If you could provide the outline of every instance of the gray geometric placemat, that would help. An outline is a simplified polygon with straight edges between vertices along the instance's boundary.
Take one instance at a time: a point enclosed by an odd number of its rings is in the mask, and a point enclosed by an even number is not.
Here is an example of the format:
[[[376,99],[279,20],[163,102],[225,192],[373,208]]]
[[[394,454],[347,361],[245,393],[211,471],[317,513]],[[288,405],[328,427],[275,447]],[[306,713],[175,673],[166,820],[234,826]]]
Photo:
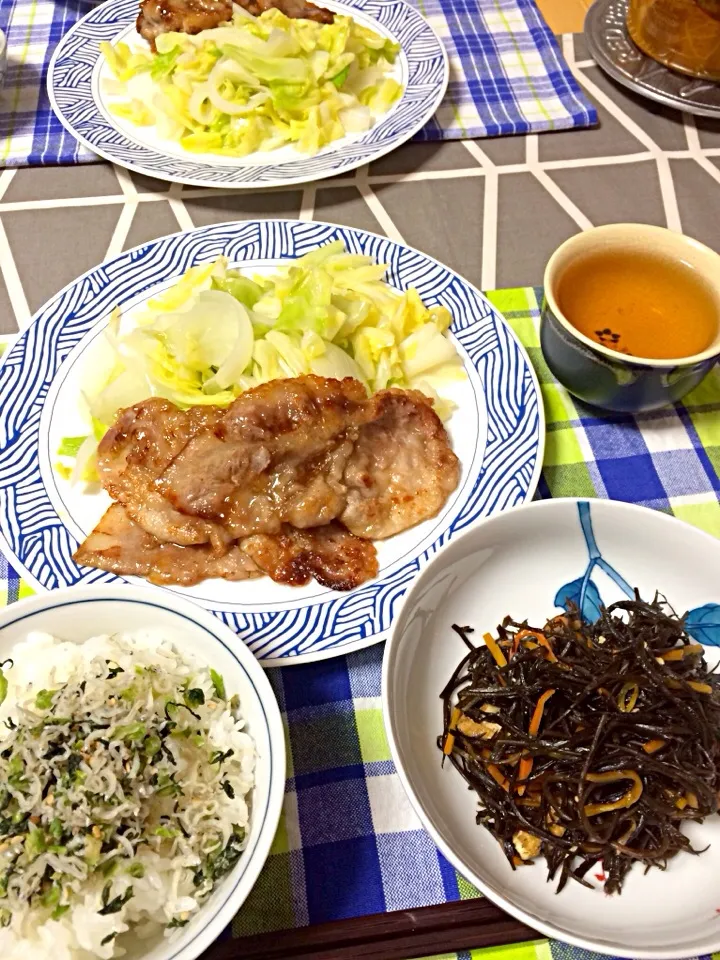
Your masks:
[[[587,226],[627,220],[671,226],[720,250],[720,122],[682,115],[617,86],[590,60],[583,37],[565,36],[562,50],[584,89],[598,108],[599,128],[526,137],[409,145],[352,174],[293,189],[252,192],[195,189],[162,183],[101,164],[82,167],[6,170],[0,173],[0,335],[16,331],[50,297],[84,271],[111,255],[162,235],[208,223],[267,216],[326,220],[387,234],[438,258],[483,289],[541,284],[545,262],[558,244]]]

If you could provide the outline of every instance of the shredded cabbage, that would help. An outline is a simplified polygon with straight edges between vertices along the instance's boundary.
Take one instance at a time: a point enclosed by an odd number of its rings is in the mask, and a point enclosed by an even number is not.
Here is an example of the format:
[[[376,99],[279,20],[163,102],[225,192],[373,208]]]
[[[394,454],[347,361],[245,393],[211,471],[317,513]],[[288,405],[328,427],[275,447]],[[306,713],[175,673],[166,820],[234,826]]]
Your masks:
[[[228,404],[245,390],[273,379],[311,374],[332,378],[355,377],[372,393],[391,386],[418,389],[431,398],[440,417],[447,421],[455,406],[442,395],[443,388],[466,376],[462,361],[447,331],[452,319],[448,309],[439,305],[425,306],[415,288],[400,294],[383,280],[387,266],[376,264],[371,257],[348,253],[340,240],[318,248],[271,275],[248,277],[228,267],[225,258],[189,269],[176,283],[150,300],[127,332],[121,332],[120,310],[114,311],[104,335],[104,345],[81,386],[92,424],[87,437],[66,437],[62,442],[57,455],[73,462],[72,481],[92,481],[97,444],[120,410],[151,396],[164,397],[179,406]]]
[[[124,43],[99,45],[116,80],[109,82],[109,92],[122,98],[111,103],[111,112],[139,126],[155,126],[160,137],[178,142],[188,151],[241,156],[290,144],[310,155],[347,134],[364,132],[401,97],[404,88],[390,76],[400,46],[339,14],[331,25],[289,18],[274,8],[255,18],[237,9],[230,23],[192,35],[170,32],[156,38],[157,53],[134,50]]]

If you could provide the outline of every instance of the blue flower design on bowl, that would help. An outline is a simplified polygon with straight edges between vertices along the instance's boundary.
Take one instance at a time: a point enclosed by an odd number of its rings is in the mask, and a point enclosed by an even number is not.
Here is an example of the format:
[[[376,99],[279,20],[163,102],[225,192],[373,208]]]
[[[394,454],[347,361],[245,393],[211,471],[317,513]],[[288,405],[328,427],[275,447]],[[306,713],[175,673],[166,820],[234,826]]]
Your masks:
[[[603,557],[596,540],[593,529],[590,502],[582,501],[577,504],[580,524],[589,555],[588,564],[582,576],[564,585],[557,591],[554,602],[557,607],[566,609],[573,604],[580,612],[584,620],[591,621],[597,620],[604,604],[597,586],[591,577],[596,568],[602,570],[620,589],[629,598],[634,598],[635,593],[623,576]],[[720,604],[708,603],[688,611],[685,617],[685,630],[695,641],[707,646],[720,646]]]

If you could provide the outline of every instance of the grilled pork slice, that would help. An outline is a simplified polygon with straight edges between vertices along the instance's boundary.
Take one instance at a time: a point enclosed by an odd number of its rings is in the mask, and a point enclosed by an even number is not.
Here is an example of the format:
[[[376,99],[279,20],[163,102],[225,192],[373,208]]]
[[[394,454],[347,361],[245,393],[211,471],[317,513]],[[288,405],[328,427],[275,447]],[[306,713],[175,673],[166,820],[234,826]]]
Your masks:
[[[156,36],[166,32],[181,32],[194,35],[204,30],[214,28],[232,18],[232,0],[143,0],[140,5],[140,11],[136,23],[137,32],[148,41],[154,52]]]
[[[311,530],[300,531],[288,526],[277,536],[257,535],[232,545],[224,555],[219,557],[206,545],[182,546],[157,540],[132,520],[121,505],[113,504],[74,555],[76,563],[128,576],[142,576],[157,584],[191,586],[211,577],[239,581],[267,575],[280,584],[304,585],[314,577],[322,585],[338,590],[353,589],[376,575],[378,567],[374,544],[355,537],[337,524]]]
[[[354,534],[370,539],[383,539],[436,515],[459,481],[459,466],[443,426],[426,397],[415,391],[387,390],[368,399],[363,386],[353,379],[337,380],[308,376],[272,381],[244,393],[225,410],[196,408],[181,412],[166,400],[150,399],[123,411],[101,442],[98,457],[99,476],[111,497],[125,506],[130,517],[156,538],[183,545],[210,543],[219,555],[232,541],[255,534],[278,534],[285,523],[300,529],[322,526],[338,518]]]
[[[177,32],[196,34],[204,30],[213,28],[232,19],[232,0],[142,0],[136,24],[137,31],[155,51],[155,40],[160,33]],[[291,19],[306,19],[328,24],[334,22],[334,15],[331,11],[302,0],[239,0],[239,6],[256,17],[268,9],[278,9]]]
[[[237,0],[238,5],[254,16],[258,16],[269,9],[278,9],[290,19],[305,19],[327,24],[334,22],[334,15],[331,11],[304,0]]]
[[[191,586],[209,578],[221,578],[238,581],[259,577],[263,575],[249,555],[233,545],[220,557],[207,545],[183,546],[158,540],[131,519],[122,505],[114,503],[107,511],[97,526],[72,557],[78,564],[113,572],[118,574],[144,577],[156,584]]]
[[[361,428],[345,470],[346,506],[338,518],[354,535],[371,539],[385,539],[437,514],[459,482],[460,464],[449,445],[446,430],[432,408],[431,401],[419,392],[390,389],[374,395],[374,417]]]
[[[97,461],[100,480],[112,498],[125,506],[128,515],[154,538],[185,546],[210,542],[218,554],[224,553],[232,539],[221,524],[209,522],[200,517],[181,513],[156,489],[155,482],[183,450],[194,436],[210,429],[223,416],[223,410],[213,407],[194,407],[184,412],[170,402],[160,398],[150,398],[120,412],[115,423],[107,432],[99,444]]]
[[[277,533],[285,522],[302,529],[322,525],[334,519],[344,507],[343,473],[359,426],[372,416],[364,387],[354,379],[336,380],[309,376],[271,381],[239,396],[213,430],[195,436],[157,482],[157,487],[177,510],[223,524],[231,536],[237,538],[257,533]]]
[[[182,411],[164,399],[149,399],[122,411],[99,445],[98,468],[103,485],[123,511],[109,514],[77,553],[78,562],[167,582],[197,582],[198,577],[224,576],[226,557],[231,575],[248,572],[239,562],[238,551],[253,559],[257,568],[283,583],[305,582],[311,576],[336,589],[346,589],[376,575],[375,549],[360,546],[354,538],[384,539],[437,515],[458,483],[460,470],[445,430],[426,397],[416,391],[385,390],[369,398],[359,381],[306,376],[269,382],[244,393],[226,409],[197,407]],[[117,537],[102,551],[96,535],[112,533],[104,525],[122,520],[134,550],[117,552]],[[192,548],[175,581],[171,565]]]
[[[241,548],[263,572],[276,582],[297,586],[307,584],[313,577],[323,586],[340,591],[354,589],[377,575],[378,563],[375,548],[371,542],[355,537],[337,523],[303,531],[286,525],[279,534],[272,536],[261,534],[246,538],[240,542]]]
[[[342,478],[358,427],[373,415],[363,385],[351,378],[341,381],[309,376],[295,379],[271,381],[241,395],[227,410],[196,408],[183,412],[164,400],[151,399],[124,410],[100,443],[97,466],[101,481],[112,498],[124,504],[132,518],[159,539],[186,545],[210,542],[219,553],[230,540],[256,533],[277,533],[286,522],[300,528],[323,525],[336,517],[345,506]]]

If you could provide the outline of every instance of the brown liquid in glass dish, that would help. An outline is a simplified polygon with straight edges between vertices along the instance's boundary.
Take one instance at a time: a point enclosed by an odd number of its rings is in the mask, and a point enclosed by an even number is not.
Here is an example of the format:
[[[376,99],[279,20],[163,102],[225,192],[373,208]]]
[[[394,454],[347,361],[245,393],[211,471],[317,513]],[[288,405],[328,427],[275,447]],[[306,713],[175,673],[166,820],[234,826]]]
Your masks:
[[[660,359],[686,358],[701,353],[711,346],[717,336],[720,325],[720,304],[712,289],[692,266],[651,253],[637,252],[601,251],[578,259],[562,274],[558,288],[558,305],[566,318],[581,334],[612,350],[639,358]]]
[[[720,80],[720,0],[630,0],[627,18],[627,27],[631,38],[640,49],[649,56],[672,69],[697,77]]]

